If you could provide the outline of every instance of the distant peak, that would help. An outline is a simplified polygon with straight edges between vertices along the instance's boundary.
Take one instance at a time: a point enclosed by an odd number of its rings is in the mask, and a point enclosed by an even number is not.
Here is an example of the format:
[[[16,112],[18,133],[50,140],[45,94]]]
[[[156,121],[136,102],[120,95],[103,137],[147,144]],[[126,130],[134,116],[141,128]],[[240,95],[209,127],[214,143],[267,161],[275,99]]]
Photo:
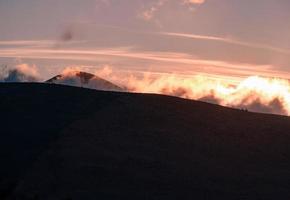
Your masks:
[[[70,71],[57,75],[50,79],[46,81],[46,83],[50,83],[68,85],[72,86],[89,88],[99,90],[121,91],[124,91],[124,89],[112,83],[93,74],[87,72],[79,71],[75,70],[77,71]]]

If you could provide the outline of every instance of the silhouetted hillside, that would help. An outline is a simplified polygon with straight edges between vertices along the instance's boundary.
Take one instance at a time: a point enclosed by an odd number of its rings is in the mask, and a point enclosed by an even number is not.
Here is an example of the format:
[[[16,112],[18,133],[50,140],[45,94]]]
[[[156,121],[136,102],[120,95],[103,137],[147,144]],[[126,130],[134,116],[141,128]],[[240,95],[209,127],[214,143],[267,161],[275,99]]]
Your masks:
[[[288,117],[252,113],[200,102],[159,95],[135,94],[106,92],[48,84],[0,84],[1,134],[1,156],[4,160],[1,169],[2,194],[12,199],[179,199],[289,199],[290,175],[290,121]]]

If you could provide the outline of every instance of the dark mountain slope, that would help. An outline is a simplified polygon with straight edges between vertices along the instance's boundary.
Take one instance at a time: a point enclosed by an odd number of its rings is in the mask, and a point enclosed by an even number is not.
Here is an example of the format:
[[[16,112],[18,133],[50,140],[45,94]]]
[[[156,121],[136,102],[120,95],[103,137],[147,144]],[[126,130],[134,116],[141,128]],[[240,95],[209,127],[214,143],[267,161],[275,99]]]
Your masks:
[[[19,180],[14,190],[14,199],[153,199],[289,199],[290,177],[290,121],[288,117],[250,113],[200,102],[185,100],[167,96],[100,92],[82,89],[49,85],[33,85],[6,85],[2,87],[1,91],[10,90],[13,86],[15,92],[7,96],[12,99],[17,99],[14,95],[20,93],[24,96],[43,92],[45,97],[42,101],[36,101],[27,97],[32,102],[26,104],[32,106],[37,102],[44,102],[48,110],[67,103],[69,94],[78,99],[78,104],[74,100],[75,112],[66,113],[61,121],[67,120],[68,116],[76,116],[70,122],[70,126],[65,125],[60,135],[60,129],[54,129],[53,133],[58,135],[57,139],[42,153],[34,163]],[[25,128],[30,131],[29,136],[35,130],[30,127]],[[50,111],[46,116],[52,117],[56,115]],[[53,129],[53,126],[45,125],[46,129]],[[55,91],[59,92],[60,97],[55,96]],[[38,134],[37,129],[31,140]],[[83,110],[90,111],[85,116]],[[52,101],[56,97],[60,101]],[[15,108],[15,103],[9,104]]]
[[[74,121],[80,119],[87,118],[93,113],[109,104],[121,95],[114,93],[106,93],[77,88],[58,85],[42,84],[14,84],[0,83],[0,107],[1,113],[0,118],[1,122],[0,141],[0,154],[1,158],[0,175],[0,200],[5,195],[16,182],[20,175],[23,174],[32,163],[44,150],[48,148],[49,144],[57,138],[62,129]]]

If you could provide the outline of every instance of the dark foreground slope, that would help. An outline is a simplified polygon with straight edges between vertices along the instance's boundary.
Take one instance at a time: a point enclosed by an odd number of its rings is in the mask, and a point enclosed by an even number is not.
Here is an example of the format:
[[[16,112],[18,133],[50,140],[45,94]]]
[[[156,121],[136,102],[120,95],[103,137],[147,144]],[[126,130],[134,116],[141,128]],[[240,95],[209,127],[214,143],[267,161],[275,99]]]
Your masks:
[[[58,138],[61,131],[70,124],[77,120],[89,117],[94,114],[97,110],[101,109],[120,95],[115,93],[96,92],[92,90],[79,89],[60,85],[59,86],[48,84],[28,84],[0,83],[0,120],[1,124],[0,135],[0,154],[1,158],[0,171],[0,200],[10,194],[15,185],[19,179],[42,153],[48,149],[50,144]]]
[[[7,172],[1,174],[1,179],[14,184],[5,193],[11,199],[179,199],[290,199],[290,119],[287,117],[250,113],[194,101],[185,100],[167,96],[101,92],[76,88],[53,85],[29,84],[0,85],[0,96],[1,121],[4,125],[1,131],[1,158],[7,159],[1,167]]]

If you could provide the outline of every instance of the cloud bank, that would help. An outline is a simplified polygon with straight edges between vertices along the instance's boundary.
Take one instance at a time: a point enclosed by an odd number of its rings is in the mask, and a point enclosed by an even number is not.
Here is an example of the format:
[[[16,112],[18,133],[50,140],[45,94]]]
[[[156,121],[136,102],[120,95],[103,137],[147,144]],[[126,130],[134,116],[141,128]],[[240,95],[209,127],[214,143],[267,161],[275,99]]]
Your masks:
[[[4,67],[0,74],[0,82],[38,82],[39,80],[39,74],[38,74],[36,66],[34,65],[31,66],[27,64],[21,64],[11,67]]]
[[[97,71],[96,74],[111,81],[125,86],[130,92],[162,94],[175,96],[189,99],[198,100],[230,107],[242,109],[255,112],[270,113],[284,115],[290,115],[290,84],[288,80],[283,79],[254,76],[246,78],[236,85],[220,80],[212,79],[206,76],[198,75],[188,78],[182,77],[175,74],[163,74],[156,75],[149,73],[145,73],[138,76],[133,74],[126,76],[122,75],[111,70],[107,67],[102,70]]]

